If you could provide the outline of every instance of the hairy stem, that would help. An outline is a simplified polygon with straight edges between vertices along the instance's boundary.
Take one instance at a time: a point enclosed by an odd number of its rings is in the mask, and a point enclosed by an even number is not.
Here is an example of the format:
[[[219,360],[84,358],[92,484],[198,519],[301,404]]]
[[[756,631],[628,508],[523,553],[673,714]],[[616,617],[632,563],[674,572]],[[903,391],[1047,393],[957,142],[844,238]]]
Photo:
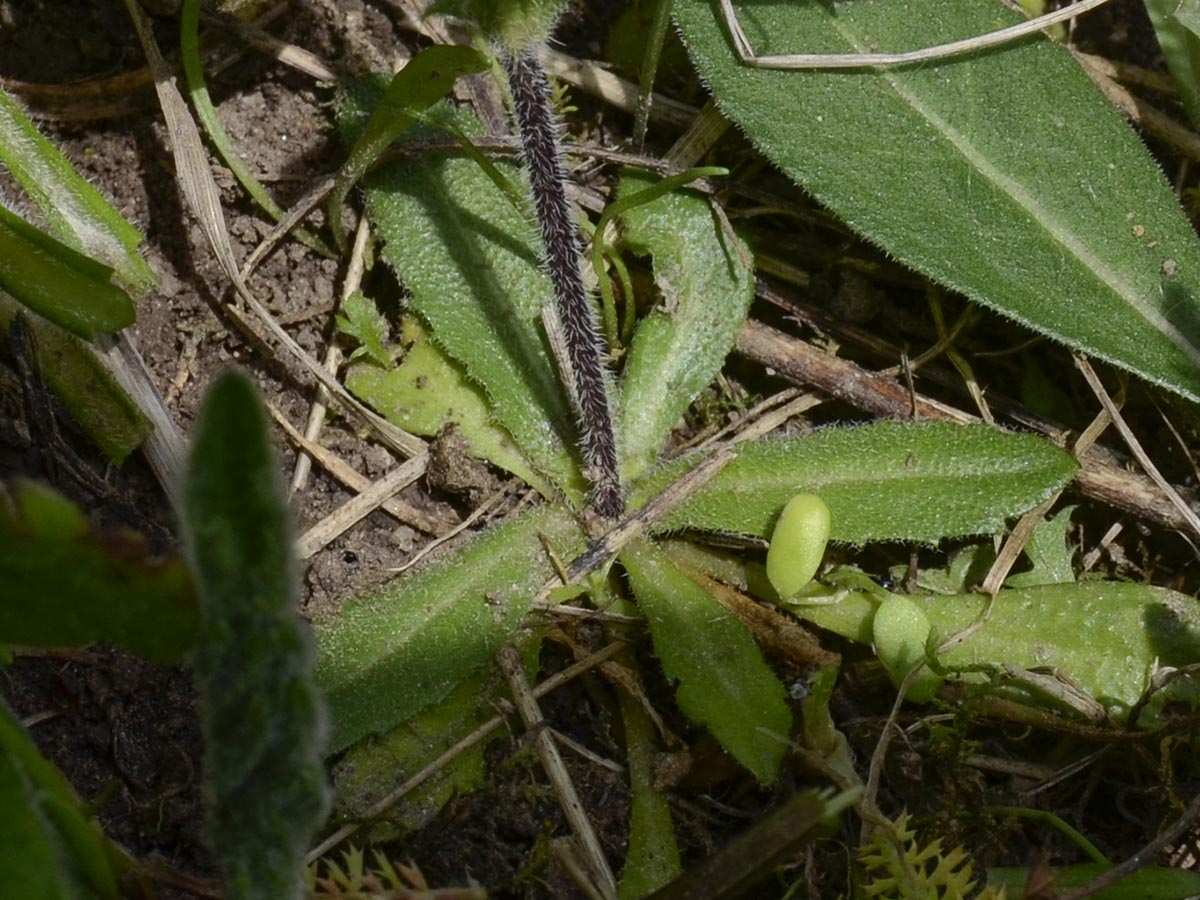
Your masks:
[[[504,62],[514,103],[515,116],[529,176],[545,252],[545,263],[554,287],[555,300],[571,371],[566,377],[572,378],[582,449],[594,489],[593,501],[598,513],[613,519],[621,514],[623,506],[617,466],[617,454],[605,374],[601,358],[596,316],[585,290],[580,267],[581,247],[565,191],[566,177],[558,136],[559,126],[550,103],[549,86],[533,47],[520,54],[506,55]]]

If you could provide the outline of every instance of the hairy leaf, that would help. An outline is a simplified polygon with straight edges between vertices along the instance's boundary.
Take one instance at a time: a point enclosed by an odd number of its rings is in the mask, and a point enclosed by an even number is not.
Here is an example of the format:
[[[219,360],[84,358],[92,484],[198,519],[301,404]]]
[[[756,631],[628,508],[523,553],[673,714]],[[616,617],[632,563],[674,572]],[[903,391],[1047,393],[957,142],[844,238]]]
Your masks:
[[[343,301],[337,320],[337,324],[340,331],[356,340],[360,345],[350,356],[351,360],[364,357],[376,366],[386,368],[391,365],[391,355],[386,346],[388,331],[387,321],[378,311],[373,301],[358,291]]]
[[[642,541],[631,545],[620,555],[639,605],[647,619],[657,655],[667,676],[678,683],[677,702],[690,719],[706,726],[728,752],[765,785],[775,781],[790,739],[791,714],[786,702],[786,690],[767,665],[746,627],[701,587],[684,574],[653,544]]]
[[[318,678],[327,695],[334,725],[329,750],[335,753],[369,734],[386,732],[447,695],[475,671],[488,664],[501,643],[514,637],[536,591],[556,573],[543,540],[564,560],[582,549],[585,537],[573,519],[554,507],[542,507],[491,529],[424,568],[401,576],[375,595],[348,603],[335,620],[317,625]]]
[[[313,653],[308,628],[297,611],[298,584],[294,566],[287,506],[268,437],[265,416],[253,386],[245,375],[226,371],[210,387],[197,424],[184,491],[184,528],[202,610],[202,628],[194,660],[205,749],[206,820],[226,896],[240,900],[294,900],[301,897],[305,852],[328,806],[322,762],[326,734],[325,709],[313,679]]]
[[[77,646],[101,640],[121,644],[156,662],[174,662],[190,649],[196,637],[198,612],[188,573],[180,561],[152,555],[142,537],[130,531],[94,531],[82,513],[70,501],[46,487],[30,482],[17,482],[7,498],[0,491],[0,642],[49,646]]]
[[[585,487],[570,448],[574,443],[571,408],[559,378],[540,316],[553,291],[541,264],[540,240],[535,226],[476,163],[462,158],[416,160],[390,165],[367,178],[364,185],[369,210],[385,241],[384,254],[412,293],[412,307],[431,327],[431,338],[464,368],[469,378],[486,392],[494,418],[506,429],[534,468],[577,499],[582,498]]]
[[[632,251],[652,256],[661,304],[641,320],[631,346],[622,384],[622,407],[619,432],[623,478],[630,479],[642,473],[656,459],[661,446],[692,401],[715,378],[732,346],[753,294],[753,271],[748,265],[750,251],[738,237],[725,229],[704,197],[676,191],[623,213],[626,240]],[[621,200],[653,186],[658,179],[630,170],[623,176],[620,188]]]
[[[866,71],[769,71],[740,64],[712,0],[678,0],[675,12],[691,54],[720,107],[774,163],[856,230],[908,265],[1043,334],[1196,399],[1200,394],[1200,244],[1153,159],[1125,123],[1085,76],[1067,49],[1038,36],[998,49],[935,63]],[[887,0],[839,0],[828,3],[737,3],[740,21],[756,52],[773,54],[913,49],[991,31],[1020,18],[991,0],[897,3]]]
[[[939,664],[951,668],[1011,665],[1027,669],[1051,667],[1064,673],[1078,688],[1107,707],[1117,717],[1123,716],[1145,691],[1156,668],[1194,664],[1200,657],[1200,608],[1194,598],[1161,588],[1125,583],[1089,581],[999,591],[985,624],[966,640],[938,657]],[[853,640],[865,641],[873,618],[881,604],[892,599],[886,592],[850,591],[840,602],[824,605],[789,605],[798,616]],[[987,604],[986,595],[917,595],[906,598],[924,614],[939,640],[945,640],[975,622]],[[1159,693],[1151,708],[1160,706],[1167,697],[1185,698],[1194,705],[1200,702],[1200,690],[1183,678]],[[983,681],[985,676],[966,672],[958,678]]]
[[[510,435],[493,421],[483,391],[468,380],[462,369],[434,344],[417,324],[409,320],[404,325],[405,339],[412,342],[400,365],[385,370],[373,365],[352,366],[345,377],[348,389],[390,421],[416,435],[435,436],[448,426],[456,427],[474,455],[514,474],[549,498],[555,494],[552,486],[535,472],[514,444]]]
[[[58,237],[77,251],[116,270],[122,286],[135,293],[142,293],[156,282],[156,276],[136,250],[143,236],[119,215],[89,182],[81,176],[53,145],[44,138],[4,92],[0,89],[0,160],[29,194]]]
[[[1024,512],[1064,485],[1077,469],[1069,456],[1045,440],[1034,435],[1003,432],[987,426],[958,426],[946,423],[902,423],[886,421],[860,427],[830,428],[797,437],[761,440],[740,446],[737,459],[657,525],[661,530],[688,529],[732,531],[768,538],[777,518],[792,495],[805,492],[820,496],[831,510],[830,540],[856,543],[881,540],[937,541],[945,537],[994,532],[1003,527],[1006,518]],[[637,485],[634,496],[641,503],[693,464],[690,458],[663,468]]]

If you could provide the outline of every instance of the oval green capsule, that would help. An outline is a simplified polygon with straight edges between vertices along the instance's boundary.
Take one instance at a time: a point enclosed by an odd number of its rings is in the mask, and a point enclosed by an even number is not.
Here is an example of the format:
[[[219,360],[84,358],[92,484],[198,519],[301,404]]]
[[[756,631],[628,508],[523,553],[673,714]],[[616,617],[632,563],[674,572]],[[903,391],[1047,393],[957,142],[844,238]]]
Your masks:
[[[828,507],[820,497],[812,494],[797,494],[786,504],[774,528],[767,555],[766,564],[767,577],[781,599],[786,600],[792,597],[813,579],[823,558],[830,531],[831,516]]]

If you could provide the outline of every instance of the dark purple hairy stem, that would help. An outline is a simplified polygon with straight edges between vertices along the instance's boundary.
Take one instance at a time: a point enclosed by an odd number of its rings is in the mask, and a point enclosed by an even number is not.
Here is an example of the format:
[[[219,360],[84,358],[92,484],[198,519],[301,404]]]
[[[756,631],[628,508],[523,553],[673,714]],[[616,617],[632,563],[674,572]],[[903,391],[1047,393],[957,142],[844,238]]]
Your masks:
[[[508,76],[523,153],[528,172],[545,251],[545,263],[554,288],[555,300],[572,373],[582,450],[594,487],[593,502],[598,513],[614,519],[622,514],[623,505],[617,465],[617,452],[595,313],[585,291],[580,267],[581,247],[565,191],[566,176],[559,139],[559,124],[551,106],[549,84],[533,48],[519,55],[506,55],[503,62]]]

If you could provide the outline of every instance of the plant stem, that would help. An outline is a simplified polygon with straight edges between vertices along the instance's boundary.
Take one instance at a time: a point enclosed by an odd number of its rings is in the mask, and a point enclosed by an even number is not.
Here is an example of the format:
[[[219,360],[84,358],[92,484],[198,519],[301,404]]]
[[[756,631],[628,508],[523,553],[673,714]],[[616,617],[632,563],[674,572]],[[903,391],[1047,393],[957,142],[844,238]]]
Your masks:
[[[554,287],[555,300],[571,371],[568,376],[573,382],[582,449],[594,489],[593,500],[597,512],[609,518],[619,517],[623,508],[618,472],[616,446],[595,312],[585,292],[580,266],[581,247],[565,191],[566,177],[559,139],[559,124],[551,106],[548,82],[533,46],[518,54],[505,54],[504,63],[514,103],[514,110],[545,250],[545,263]]]

